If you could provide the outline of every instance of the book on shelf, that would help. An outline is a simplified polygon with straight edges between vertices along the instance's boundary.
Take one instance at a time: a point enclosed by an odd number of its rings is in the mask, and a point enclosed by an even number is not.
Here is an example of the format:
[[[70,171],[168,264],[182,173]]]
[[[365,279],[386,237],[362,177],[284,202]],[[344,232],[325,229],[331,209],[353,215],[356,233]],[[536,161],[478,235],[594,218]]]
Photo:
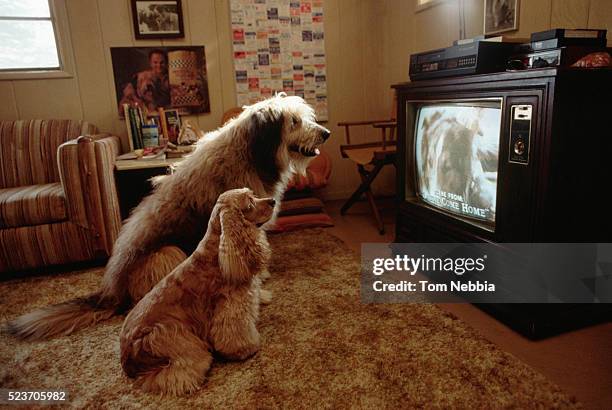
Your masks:
[[[167,137],[169,141],[175,144],[177,143],[181,125],[181,121],[180,116],[178,110],[174,109],[164,110],[164,120],[166,124],[168,132],[168,136]]]
[[[170,141],[170,135],[169,137],[168,127],[166,119],[165,112],[164,108],[160,107],[158,109],[159,120],[159,124],[161,128],[161,133],[166,141]]]
[[[133,152],[135,148],[134,143],[132,125],[130,119],[129,121],[130,115],[130,108],[129,104],[125,103],[124,105],[123,103],[124,116],[126,127],[128,139],[128,143],[130,152]]]
[[[124,103],[123,108],[129,147],[130,151],[146,148],[152,144],[156,145],[164,145],[168,141],[176,141],[180,127],[180,117],[177,110],[165,110],[161,108],[153,112],[149,113],[144,106],[137,104],[132,106]]]
[[[142,137],[140,129],[140,125],[139,116],[136,112],[136,108],[131,107],[129,113],[129,120],[131,124],[133,136],[133,144],[135,149],[143,149]]]

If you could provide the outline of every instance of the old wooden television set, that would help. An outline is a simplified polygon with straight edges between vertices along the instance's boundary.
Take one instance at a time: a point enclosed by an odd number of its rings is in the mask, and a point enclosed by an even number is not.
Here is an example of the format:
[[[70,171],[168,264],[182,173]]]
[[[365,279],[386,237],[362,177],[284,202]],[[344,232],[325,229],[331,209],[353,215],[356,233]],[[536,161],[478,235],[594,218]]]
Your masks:
[[[398,98],[398,211],[396,229],[396,242],[536,242],[612,242],[612,206],[608,193],[612,185],[612,71],[608,69],[574,69],[548,68],[541,69],[420,81],[395,85]],[[480,306],[529,336],[537,337],[600,320],[602,315],[609,318],[609,309],[591,308],[587,305],[570,306],[540,305],[536,306],[512,305]]]
[[[398,193],[400,204],[397,225],[397,242],[479,241],[500,242],[608,242],[612,237],[612,205],[606,198],[612,182],[612,71],[607,69],[540,69],[534,70],[423,81],[397,85],[398,101]]]

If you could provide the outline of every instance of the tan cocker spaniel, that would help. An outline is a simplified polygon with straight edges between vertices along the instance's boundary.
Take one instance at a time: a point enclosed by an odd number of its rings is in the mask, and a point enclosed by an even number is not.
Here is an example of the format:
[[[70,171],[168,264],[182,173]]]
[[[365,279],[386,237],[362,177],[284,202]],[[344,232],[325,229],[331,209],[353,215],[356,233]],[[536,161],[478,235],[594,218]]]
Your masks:
[[[265,232],[258,228],[272,217],[276,200],[269,198],[257,199],[249,188],[229,190],[220,195],[211,215],[206,233],[194,253],[157,284],[134,308],[127,316],[121,332],[121,364],[126,374],[137,381],[144,390],[179,395],[194,391],[201,385],[212,362],[212,351],[232,360],[244,360],[258,351],[260,340],[256,325],[259,313],[260,293],[260,279],[258,274],[266,269],[270,254]]]

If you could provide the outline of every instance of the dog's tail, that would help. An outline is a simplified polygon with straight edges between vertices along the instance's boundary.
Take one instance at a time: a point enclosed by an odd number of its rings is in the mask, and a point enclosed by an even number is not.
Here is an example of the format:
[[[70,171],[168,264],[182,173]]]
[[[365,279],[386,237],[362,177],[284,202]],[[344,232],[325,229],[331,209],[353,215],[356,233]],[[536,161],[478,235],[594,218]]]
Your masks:
[[[74,299],[69,301],[35,310],[10,321],[6,324],[6,331],[21,339],[32,341],[47,339],[55,336],[68,335],[79,329],[89,326],[101,321],[108,319],[118,313],[120,306],[108,299],[103,299],[99,291],[88,296]]]

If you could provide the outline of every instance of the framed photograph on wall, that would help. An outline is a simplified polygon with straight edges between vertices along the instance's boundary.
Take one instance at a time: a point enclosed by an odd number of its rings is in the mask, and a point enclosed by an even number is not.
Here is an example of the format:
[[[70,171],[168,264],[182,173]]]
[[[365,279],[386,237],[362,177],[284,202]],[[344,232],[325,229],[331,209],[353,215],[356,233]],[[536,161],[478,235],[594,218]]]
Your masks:
[[[145,108],[148,113],[155,114],[160,108],[169,109],[177,109],[180,115],[206,113],[210,112],[210,105],[207,79],[205,50],[204,46],[174,46],[172,47],[111,47],[111,55],[116,92],[118,111],[120,118],[124,116],[124,104]]]
[[[484,34],[487,35],[495,34],[517,30],[518,28],[519,0],[485,0],[484,21]]]
[[[183,38],[184,34],[182,8],[181,0],[131,0],[132,15],[135,37],[137,39]]]

